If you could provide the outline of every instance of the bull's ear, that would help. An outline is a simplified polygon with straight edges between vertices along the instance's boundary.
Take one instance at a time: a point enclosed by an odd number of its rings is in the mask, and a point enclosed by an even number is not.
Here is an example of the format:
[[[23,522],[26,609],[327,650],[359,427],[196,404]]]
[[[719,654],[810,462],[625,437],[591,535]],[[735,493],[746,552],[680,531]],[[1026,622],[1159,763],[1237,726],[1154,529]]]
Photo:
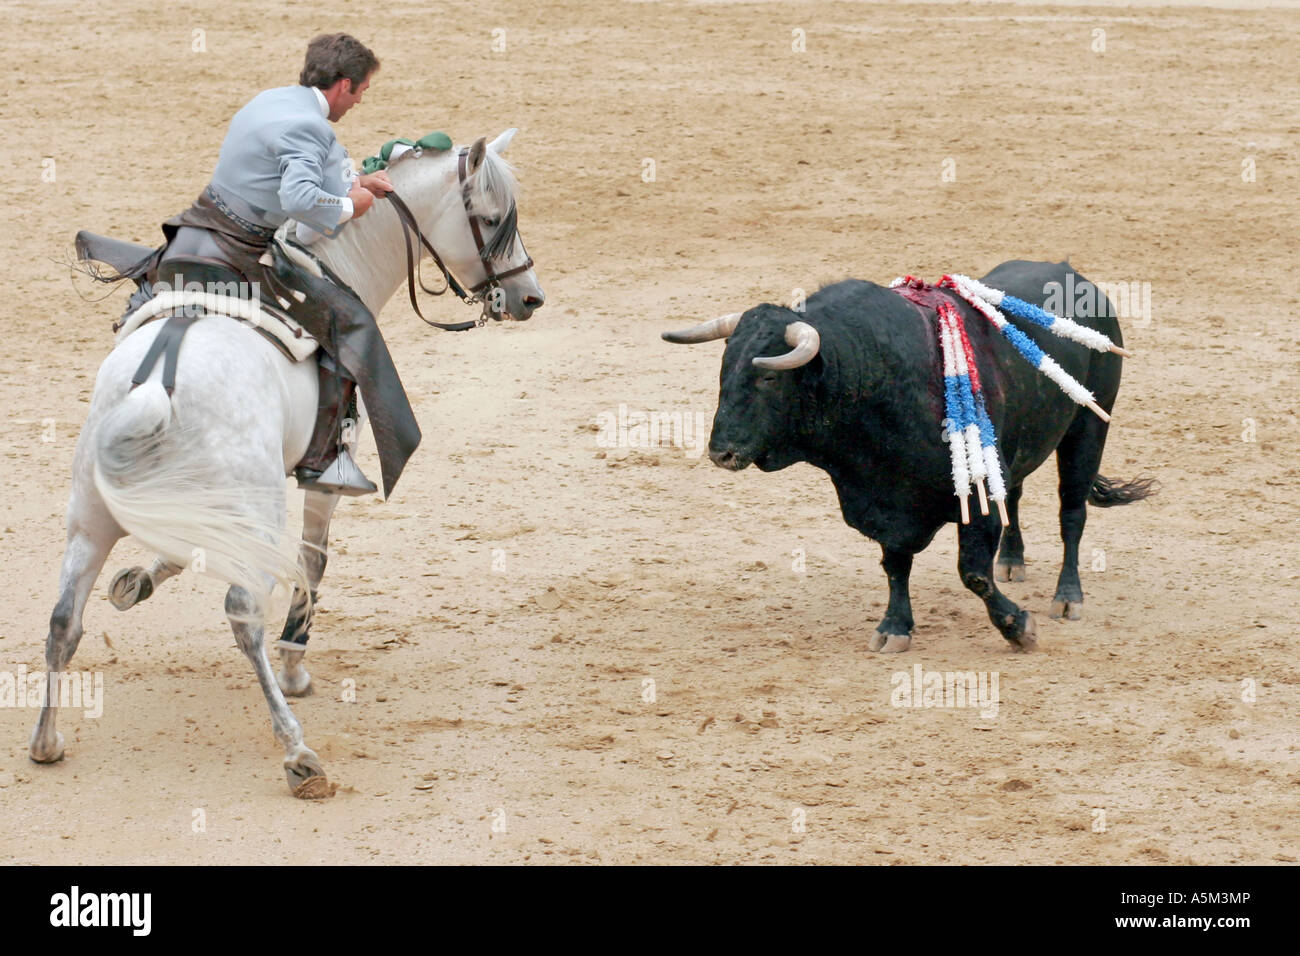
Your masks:
[[[498,155],[502,155],[518,131],[517,128],[510,128],[503,132],[489,144],[489,149]]]
[[[481,166],[485,158],[487,146],[485,137],[481,137],[471,146],[468,158],[467,169],[467,175],[473,175]]]

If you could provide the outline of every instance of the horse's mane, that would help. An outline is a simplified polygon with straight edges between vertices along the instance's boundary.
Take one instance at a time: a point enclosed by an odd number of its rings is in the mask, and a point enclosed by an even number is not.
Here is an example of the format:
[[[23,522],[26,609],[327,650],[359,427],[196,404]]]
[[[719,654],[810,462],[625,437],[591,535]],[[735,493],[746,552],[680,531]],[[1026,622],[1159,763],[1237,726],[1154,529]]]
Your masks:
[[[485,154],[485,159],[476,176],[478,193],[478,200],[486,200],[492,207],[502,211],[499,222],[493,233],[485,242],[484,253],[490,260],[512,255],[517,234],[517,212],[516,197],[518,184],[513,167],[489,148]],[[470,205],[475,206],[476,202],[472,197]]]
[[[514,167],[491,149],[486,149],[482,165],[474,175],[470,196],[471,206],[475,208],[492,208],[507,209],[514,203],[519,187]],[[411,151],[404,153],[387,165],[390,175],[403,175],[406,169],[414,167],[415,152]]]
[[[493,209],[500,211],[500,222],[486,238],[484,252],[490,258],[506,257],[513,254],[517,228],[516,196],[518,191],[518,180],[513,166],[491,149],[486,149],[482,164],[470,180],[467,197],[471,208],[477,215]],[[408,177],[403,170],[421,168],[411,161],[415,156],[414,151],[404,153],[388,165],[389,174],[400,177],[393,183],[400,186],[400,180]],[[444,203],[454,201],[460,194],[450,193],[442,199]]]
[[[500,208],[504,208],[514,201],[518,191],[518,183],[514,169],[509,162],[490,149],[485,151],[485,159],[477,174],[479,197],[495,202]]]

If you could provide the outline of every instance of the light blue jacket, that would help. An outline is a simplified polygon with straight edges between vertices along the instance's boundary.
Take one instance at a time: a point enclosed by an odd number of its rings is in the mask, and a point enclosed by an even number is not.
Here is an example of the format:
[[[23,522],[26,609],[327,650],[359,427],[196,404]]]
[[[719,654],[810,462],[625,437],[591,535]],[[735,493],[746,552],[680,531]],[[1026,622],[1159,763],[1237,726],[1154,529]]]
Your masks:
[[[353,173],[348,153],[338,141],[329,120],[322,113],[319,99],[311,87],[301,85],[271,89],[258,94],[232,118],[211,183],[223,194],[232,194],[247,203],[265,221],[260,224],[278,227],[289,217],[332,235],[350,202],[345,202]]]

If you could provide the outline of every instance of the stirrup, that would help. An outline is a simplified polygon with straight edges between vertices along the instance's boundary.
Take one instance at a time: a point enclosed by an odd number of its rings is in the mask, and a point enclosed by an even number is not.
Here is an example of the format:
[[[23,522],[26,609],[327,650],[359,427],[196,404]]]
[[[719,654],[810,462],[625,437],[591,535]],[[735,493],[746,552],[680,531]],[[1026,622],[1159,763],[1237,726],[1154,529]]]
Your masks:
[[[337,458],[324,471],[313,477],[306,477],[301,474],[304,469],[299,469],[298,478],[300,488],[310,491],[317,491],[329,494],[356,496],[377,493],[378,487],[366,478],[345,447],[340,449]]]

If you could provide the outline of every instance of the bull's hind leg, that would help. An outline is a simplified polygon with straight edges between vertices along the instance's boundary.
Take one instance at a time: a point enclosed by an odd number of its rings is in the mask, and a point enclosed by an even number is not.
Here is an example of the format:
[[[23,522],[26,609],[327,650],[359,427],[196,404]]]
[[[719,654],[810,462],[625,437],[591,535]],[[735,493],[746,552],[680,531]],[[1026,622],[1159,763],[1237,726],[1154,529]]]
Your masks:
[[[103,509],[98,514],[87,516],[87,520],[77,517],[75,502],[69,520],[67,544],[60,574],[59,597],[51,616],[46,646],[47,681],[45,699],[29,743],[29,753],[32,760],[43,763],[58,762],[64,755],[64,738],[56,729],[59,696],[57,675],[65,671],[76,651],[83,632],[82,621],[87,599],[110,551],[122,533]]]
[[[993,572],[993,559],[1001,532],[1000,520],[995,512],[988,516],[972,515],[970,525],[958,525],[959,549],[958,567],[962,583],[985,602],[990,619],[1006,639],[1021,650],[1032,650],[1036,645],[1036,627],[1031,613],[1021,609],[997,589]]]
[[[913,620],[909,590],[909,578],[914,556],[909,552],[893,550],[883,546],[882,566],[887,574],[890,591],[888,608],[869,645],[872,651],[889,653],[906,651],[910,648]]]
[[[305,696],[311,692],[311,677],[302,662],[304,657],[319,584],[326,569],[328,533],[333,512],[340,500],[339,496],[310,491],[305,493],[303,539],[300,554],[300,562],[308,578],[311,601],[299,588],[295,587],[287,620],[278,644],[283,668],[276,678],[281,689],[287,696]]]
[[[1085,411],[1079,413],[1057,449],[1060,509],[1060,527],[1064,547],[1063,562],[1051,610],[1052,618],[1080,619],[1083,593],[1078,572],[1078,551],[1087,516],[1087,498],[1100,466],[1108,425],[1095,415]]]
[[[263,611],[250,593],[245,588],[235,585],[228,590],[225,605],[237,644],[252,663],[271,713],[273,732],[285,750],[284,768],[289,786],[294,795],[305,798],[323,797],[332,795],[322,766],[317,755],[305,745],[301,725],[291,711],[274,677],[264,643]]]
[[[1003,532],[995,566],[995,580],[1003,582],[1018,582],[1026,580],[1024,560],[1024,544],[1019,523],[1018,507],[1024,485],[1017,485],[1008,489],[1005,504],[1008,513],[1009,525]]]

